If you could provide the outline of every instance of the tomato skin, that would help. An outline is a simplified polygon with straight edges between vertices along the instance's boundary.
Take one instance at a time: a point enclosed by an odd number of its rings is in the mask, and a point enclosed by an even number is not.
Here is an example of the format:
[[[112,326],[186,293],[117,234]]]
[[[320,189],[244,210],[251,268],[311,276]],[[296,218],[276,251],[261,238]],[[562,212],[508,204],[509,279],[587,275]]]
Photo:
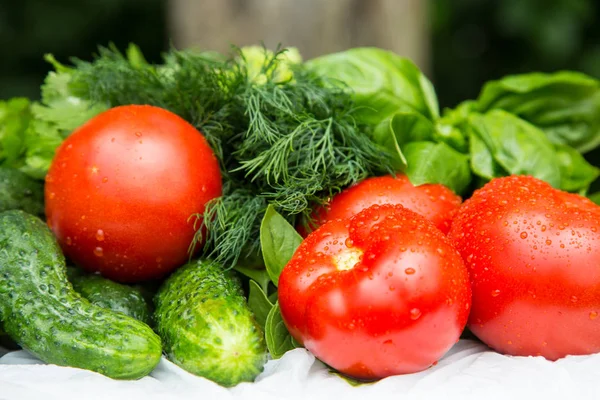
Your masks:
[[[282,272],[279,281],[279,303],[284,321],[292,336],[321,360],[343,373],[361,379],[376,379],[398,374],[417,372],[429,367],[447,352],[459,338],[467,321],[471,300],[468,275],[462,259],[444,235],[427,220],[413,212],[398,205],[375,205],[346,220],[335,220],[328,222],[309,235],[302,243]]]
[[[328,204],[316,210],[309,228],[313,229],[330,220],[348,218],[369,207],[376,204],[399,204],[423,216],[433,222],[445,235],[449,231],[452,218],[462,201],[461,197],[456,195],[448,188],[440,184],[427,184],[415,186],[411,183],[406,175],[397,175],[368,178],[334,196]],[[305,229],[301,228],[300,232],[304,237],[308,233]]]
[[[221,177],[217,159],[204,138],[193,126],[169,111],[152,106],[132,105],[113,108],[93,118],[69,136],[59,148],[46,179],[45,197],[48,222],[55,234],[66,256],[85,269],[118,281],[131,282],[159,278],[185,262],[188,257],[187,251],[194,235],[193,222],[188,221],[192,214],[203,212],[206,202],[221,194]]]
[[[471,276],[473,295],[473,305],[468,326],[473,333],[493,349],[505,354],[524,356],[540,355],[553,361],[568,355],[578,355],[600,352],[600,272],[600,208],[585,198],[556,190],[546,183],[531,177],[514,176],[492,180],[465,202],[453,222],[449,236],[465,260]]]

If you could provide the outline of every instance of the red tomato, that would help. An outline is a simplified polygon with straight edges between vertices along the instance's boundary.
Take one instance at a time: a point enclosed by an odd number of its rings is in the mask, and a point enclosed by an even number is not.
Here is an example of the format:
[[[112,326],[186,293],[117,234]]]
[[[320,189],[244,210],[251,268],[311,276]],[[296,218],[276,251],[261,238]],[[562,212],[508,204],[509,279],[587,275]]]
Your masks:
[[[45,197],[48,222],[67,257],[88,271],[97,271],[114,280],[130,282],[161,277],[187,260],[187,251],[194,235],[192,223],[188,221],[192,214],[204,212],[205,203],[221,194],[221,177],[217,160],[205,139],[193,126],[169,111],[151,106],[132,105],[113,108],[97,116],[75,131],[59,148],[46,179]]]
[[[445,234],[449,231],[452,218],[463,200],[448,188],[440,184],[429,184],[414,186],[405,175],[399,175],[395,177],[388,176],[368,178],[357,184],[348,188],[335,196],[325,207],[316,210],[313,223],[310,225],[313,229],[330,220],[349,218],[364,209],[376,204],[399,204],[423,216],[434,223]],[[308,233],[303,229],[299,229],[304,237]]]
[[[375,379],[397,374],[417,372],[426,369],[443,356],[458,339],[467,321],[471,300],[468,274],[462,259],[446,237],[427,220],[415,213],[398,205],[375,205],[346,220],[330,221],[312,233],[304,240],[282,272],[279,281],[279,303],[284,321],[292,336],[321,360],[345,374],[362,379]]]
[[[473,294],[473,307],[468,326],[473,333],[492,348],[506,354],[526,356],[540,355],[553,360],[572,354],[586,354],[600,352],[600,216],[600,208],[581,196],[562,192],[533,177],[514,176],[492,180],[465,202],[454,220],[449,236],[465,260],[470,271]]]

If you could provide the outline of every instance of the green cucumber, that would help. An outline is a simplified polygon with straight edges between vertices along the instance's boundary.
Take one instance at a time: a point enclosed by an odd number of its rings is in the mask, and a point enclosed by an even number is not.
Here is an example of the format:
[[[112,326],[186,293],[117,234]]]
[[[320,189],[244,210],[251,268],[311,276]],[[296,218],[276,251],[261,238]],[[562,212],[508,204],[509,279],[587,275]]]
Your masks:
[[[18,344],[43,361],[63,366],[69,366],[92,370],[113,378],[124,379],[138,379],[150,373],[159,362],[161,355],[160,338],[145,324],[130,317],[94,305],[77,293],[67,279],[65,260],[55,239],[46,224],[39,219],[22,211],[8,211],[0,214],[0,316],[5,330]]]
[[[42,183],[31,178],[21,171],[4,167],[0,167],[0,212],[19,209],[34,215],[42,216],[44,213],[44,189]]]
[[[152,312],[150,304],[146,300],[141,288],[134,286],[117,283],[101,276],[87,273],[75,267],[68,267],[68,277],[73,286],[76,291],[93,304],[103,308],[122,313],[150,325]]]
[[[167,358],[187,371],[229,387],[244,381],[253,381],[262,370],[266,361],[266,346],[263,333],[247,305],[237,276],[231,271],[225,271],[217,264],[206,261],[196,261],[181,267],[168,278],[158,292],[155,299],[155,321],[157,331],[162,339]]]

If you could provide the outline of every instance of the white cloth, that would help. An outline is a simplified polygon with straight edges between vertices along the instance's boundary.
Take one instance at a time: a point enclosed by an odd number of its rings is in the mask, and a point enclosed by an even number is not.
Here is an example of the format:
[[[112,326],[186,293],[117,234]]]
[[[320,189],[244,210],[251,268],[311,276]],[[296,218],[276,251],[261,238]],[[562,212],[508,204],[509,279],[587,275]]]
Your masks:
[[[483,345],[473,341],[461,340],[437,365],[421,373],[392,377],[370,384],[353,386],[334,374],[303,348],[290,351],[278,360],[270,360],[255,383],[243,383],[233,388],[227,389],[207,380],[187,373],[164,358],[149,376],[137,381],[117,381],[89,371],[44,364],[24,351],[11,352],[0,358],[0,400],[21,400],[36,399],[51,400],[83,399],[170,400],[247,399],[274,400],[278,399],[379,400],[392,399],[411,400],[480,399],[491,400],[542,399],[600,399],[600,355],[569,357],[553,362],[537,357],[508,357],[493,352]]]

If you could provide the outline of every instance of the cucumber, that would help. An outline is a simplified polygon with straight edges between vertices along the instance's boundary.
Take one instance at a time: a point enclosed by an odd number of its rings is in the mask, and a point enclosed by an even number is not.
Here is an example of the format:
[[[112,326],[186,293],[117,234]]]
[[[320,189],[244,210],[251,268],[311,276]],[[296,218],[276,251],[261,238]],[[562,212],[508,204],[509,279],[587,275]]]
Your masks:
[[[55,239],[48,227],[39,219],[22,211],[8,211],[0,214],[0,316],[6,332],[21,346],[43,361],[63,366],[69,366],[92,370],[113,378],[124,379],[138,379],[150,373],[161,359],[161,339],[145,324],[130,317],[94,305],[74,291],[67,279],[65,260]]]
[[[163,341],[164,349],[168,359],[189,372],[201,376],[228,387],[233,386],[243,381],[253,381],[262,370],[266,361],[266,347],[263,333],[247,305],[239,281],[232,271],[225,271],[217,264],[206,261],[196,261],[181,267],[170,276],[159,290],[155,299],[155,317],[156,329]]]
[[[42,183],[31,178],[21,171],[4,167],[0,167],[0,212],[18,209],[23,210],[31,214],[41,216],[44,214],[44,189]]]
[[[68,267],[68,277],[75,290],[94,305],[127,315],[150,325],[152,313],[150,304],[147,302],[141,288],[133,286],[117,283],[98,275],[86,273],[75,267]]]

